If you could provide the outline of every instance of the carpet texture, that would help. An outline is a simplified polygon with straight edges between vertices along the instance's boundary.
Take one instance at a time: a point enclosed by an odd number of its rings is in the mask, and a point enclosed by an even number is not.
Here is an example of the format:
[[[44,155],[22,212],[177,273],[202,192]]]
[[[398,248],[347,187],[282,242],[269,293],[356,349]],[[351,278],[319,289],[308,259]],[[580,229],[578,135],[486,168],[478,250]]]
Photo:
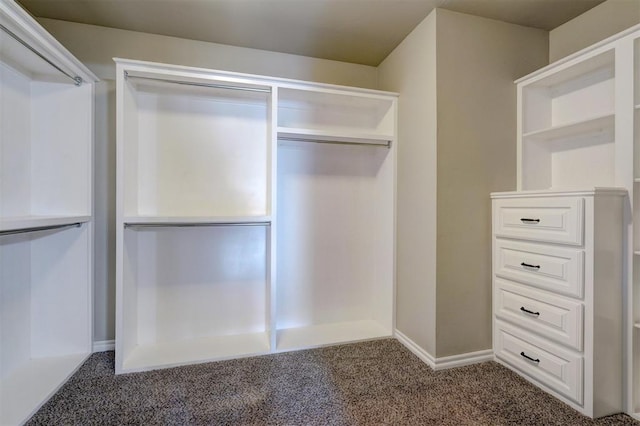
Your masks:
[[[94,353],[61,390],[29,421],[28,425],[562,425],[640,425],[626,415],[620,414],[592,421],[495,362],[490,362],[435,372],[395,340],[389,339],[340,346],[195,365],[135,374],[114,376],[114,352]]]

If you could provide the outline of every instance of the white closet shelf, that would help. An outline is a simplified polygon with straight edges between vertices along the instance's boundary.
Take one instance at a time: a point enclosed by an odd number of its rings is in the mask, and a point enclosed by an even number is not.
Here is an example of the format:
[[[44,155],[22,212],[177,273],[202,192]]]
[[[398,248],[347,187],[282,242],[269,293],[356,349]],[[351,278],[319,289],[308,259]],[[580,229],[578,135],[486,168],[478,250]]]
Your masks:
[[[122,219],[125,225],[196,225],[219,224],[253,224],[262,223],[268,226],[271,222],[271,216],[265,216],[126,216]]]
[[[176,366],[264,354],[270,351],[268,333],[263,332],[245,334],[207,337],[193,339],[151,344],[138,345],[123,361],[123,372],[135,372],[161,368],[167,368]]]
[[[523,140],[530,141],[547,141],[576,136],[584,134],[595,133],[608,130],[613,130],[614,126],[614,114],[608,114],[588,119],[551,127],[526,133],[523,134]]]
[[[27,419],[40,408],[79,367],[90,354],[83,353],[64,356],[32,359],[19,368],[14,370],[11,374],[0,382],[0,405],[2,409],[0,417],[0,424],[18,424]]]
[[[369,134],[335,130],[315,130],[295,128],[285,127],[277,127],[278,139],[297,141],[342,142],[357,144],[371,144],[384,146],[388,146],[393,139],[393,135],[379,134]]]
[[[357,321],[325,324],[277,330],[277,351],[285,351],[304,348],[308,348],[373,339],[388,337],[392,335],[391,330],[382,326],[379,322],[372,320]]]
[[[7,217],[0,219],[0,231],[16,231],[24,229],[53,226],[58,226],[71,225],[77,223],[85,223],[91,221],[91,216],[84,215],[64,216],[35,216],[27,216]]]

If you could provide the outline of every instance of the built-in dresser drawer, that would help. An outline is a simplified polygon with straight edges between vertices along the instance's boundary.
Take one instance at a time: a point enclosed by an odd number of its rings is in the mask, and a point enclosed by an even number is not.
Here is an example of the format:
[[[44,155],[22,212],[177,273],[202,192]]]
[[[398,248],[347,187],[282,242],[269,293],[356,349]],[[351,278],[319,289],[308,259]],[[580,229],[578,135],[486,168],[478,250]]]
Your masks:
[[[584,252],[578,249],[566,248],[508,240],[495,239],[494,272],[497,276],[520,282],[547,290],[579,298],[583,297],[584,269]]]
[[[578,302],[555,295],[528,288],[524,286],[501,279],[495,278],[494,310],[497,317],[506,320],[550,339],[578,350],[582,350],[583,340],[583,304]]]
[[[527,375],[579,404],[583,404],[583,358],[579,355],[536,336],[526,331],[498,320],[495,320],[494,350],[497,357]]]
[[[499,237],[504,237],[577,245],[583,245],[583,232],[584,200],[580,197],[523,197],[521,198],[503,198],[494,200],[494,234]]]

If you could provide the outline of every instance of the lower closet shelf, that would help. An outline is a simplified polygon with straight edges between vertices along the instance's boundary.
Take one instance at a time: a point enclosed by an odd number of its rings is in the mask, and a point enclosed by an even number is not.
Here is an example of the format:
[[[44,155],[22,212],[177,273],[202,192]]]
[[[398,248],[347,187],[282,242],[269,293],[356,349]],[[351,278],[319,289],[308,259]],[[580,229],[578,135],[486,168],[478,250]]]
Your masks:
[[[36,358],[30,360],[22,366],[17,368],[2,380],[0,387],[0,404],[1,409],[0,424],[18,424],[28,418],[39,409],[82,364],[90,354],[87,353],[76,354],[56,357]]]
[[[167,368],[182,365],[264,354],[269,352],[269,343],[268,334],[263,332],[244,334],[196,338],[182,341],[174,341],[161,343],[137,345],[123,361],[123,372],[134,372],[160,368]]]
[[[373,320],[357,321],[334,323],[291,328],[278,330],[277,335],[277,350],[282,351],[331,345],[386,337],[390,337],[392,334],[391,330],[384,327],[378,322]]]

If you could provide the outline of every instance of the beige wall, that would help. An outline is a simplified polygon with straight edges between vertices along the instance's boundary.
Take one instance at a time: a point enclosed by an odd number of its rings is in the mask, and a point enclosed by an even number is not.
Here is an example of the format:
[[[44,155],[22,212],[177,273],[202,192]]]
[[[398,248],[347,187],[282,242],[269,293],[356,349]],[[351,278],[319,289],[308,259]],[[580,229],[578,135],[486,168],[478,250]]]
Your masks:
[[[548,32],[439,9],[427,17],[379,67],[380,88],[400,92],[397,220],[397,328],[434,358],[491,349],[491,216],[489,193],[493,191],[514,190],[516,183],[516,96],[514,80],[545,65],[548,57]]]
[[[151,34],[47,19],[38,19],[42,25],[101,79],[115,80],[115,66],[112,57],[143,60],[263,75],[369,88],[375,88],[377,83],[377,71],[375,67],[266,51]]]
[[[516,87],[512,81],[547,64],[548,46],[548,32],[455,12],[437,9],[437,110],[438,114],[437,165],[437,318],[437,357],[441,357],[487,349],[491,348],[491,217],[490,192],[516,189]]]
[[[551,31],[549,41],[549,61],[553,62],[568,55],[617,33],[636,24],[640,23],[640,0],[608,0],[603,3]]]
[[[372,88],[377,85],[377,69],[373,67],[230,46],[74,23],[45,19],[38,20],[47,30],[103,80],[96,88],[95,119],[95,242],[94,341],[112,340],[115,336],[115,115],[115,65],[112,58],[119,57],[194,66],[288,78]]]
[[[399,135],[397,174],[397,261],[396,328],[429,353],[435,354],[436,297],[435,288],[436,244],[436,139],[437,135],[436,114],[436,14],[432,13],[379,65],[379,85],[381,89],[400,92],[398,117]]]

